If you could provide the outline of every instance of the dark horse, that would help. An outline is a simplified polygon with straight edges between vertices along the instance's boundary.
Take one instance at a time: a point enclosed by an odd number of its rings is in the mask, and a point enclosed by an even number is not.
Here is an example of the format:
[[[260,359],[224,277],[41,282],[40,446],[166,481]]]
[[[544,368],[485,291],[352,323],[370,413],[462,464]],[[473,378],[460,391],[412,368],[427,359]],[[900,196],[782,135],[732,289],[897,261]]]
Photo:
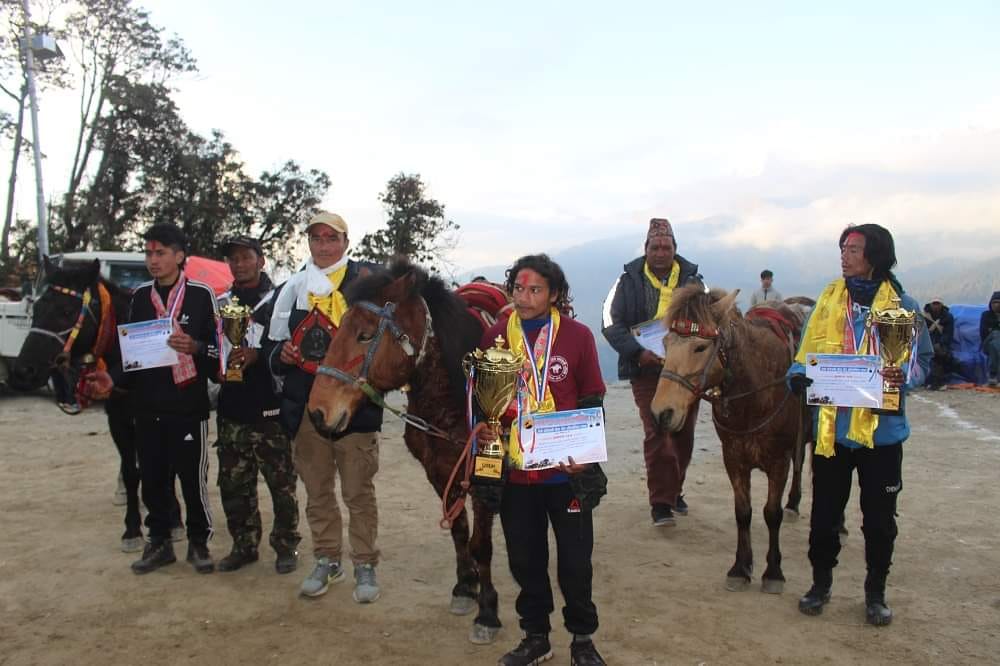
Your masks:
[[[43,386],[55,371],[64,387],[73,392],[84,354],[97,352],[108,365],[120,364],[120,355],[114,323],[127,321],[131,293],[100,277],[100,261],[80,266],[57,268],[45,257],[43,290],[33,305],[32,326],[16,361],[15,378],[26,390]],[[137,460],[134,427],[130,404],[124,393],[115,392],[105,403],[111,435],[121,458],[120,469],[127,497],[124,533],[122,537],[122,550],[128,553],[142,549],[142,536],[138,489],[140,480]],[[99,333],[103,330],[105,344],[99,343]]]
[[[308,414],[319,432],[334,433],[343,430],[366,395],[362,387],[382,394],[409,384],[407,412],[434,425],[443,436],[430,435],[408,422],[404,434],[406,446],[424,468],[428,479],[439,496],[443,496],[451,473],[461,454],[469,432],[465,415],[464,377],[461,365],[463,355],[477,346],[483,331],[464,303],[436,277],[430,277],[421,269],[401,261],[387,270],[360,279],[348,288],[346,295],[349,307],[328,350],[308,401]],[[469,639],[476,644],[492,643],[499,629],[498,600],[491,576],[493,514],[474,499],[472,539],[465,510],[456,516],[450,527],[457,559],[457,583],[452,590],[451,613],[466,614],[474,610],[478,598],[478,612]],[[455,483],[446,499],[452,502],[459,497],[459,486]]]
[[[750,498],[751,469],[761,469],[768,477],[768,494],[763,514],[770,534],[766,568],[762,578],[762,592],[781,593],[784,584],[778,536],[783,516],[781,502],[790,467],[794,470],[787,510],[790,517],[797,517],[801,491],[802,445],[804,419],[799,400],[789,392],[784,381],[804,320],[804,304],[773,303],[752,309],[744,318],[735,306],[738,289],[727,295],[722,289],[706,293],[700,285],[676,290],[665,318],[670,327],[665,338],[664,365],[651,409],[660,426],[676,432],[682,428],[690,407],[702,397],[712,402],[713,421],[722,444],[723,460],[733,488],[738,537],[735,563],[727,574],[727,590],[746,589],[751,579],[753,560],[750,536],[751,509]]]

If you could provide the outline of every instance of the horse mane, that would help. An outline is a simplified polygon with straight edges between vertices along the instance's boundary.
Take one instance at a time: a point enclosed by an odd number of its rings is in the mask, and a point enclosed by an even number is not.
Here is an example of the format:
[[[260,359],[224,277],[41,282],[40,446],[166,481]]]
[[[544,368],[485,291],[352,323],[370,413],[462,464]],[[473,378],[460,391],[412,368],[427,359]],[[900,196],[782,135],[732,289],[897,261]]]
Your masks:
[[[379,267],[369,274],[350,283],[345,290],[345,298],[350,306],[362,300],[376,302],[379,306],[378,297],[391,283],[411,272],[415,278],[412,290],[404,296],[408,299],[416,295],[422,296],[430,311],[434,333],[440,346],[447,374],[449,392],[458,400],[464,400],[465,388],[465,378],[462,362],[463,356],[477,346],[482,336],[482,330],[478,322],[468,311],[466,304],[447,287],[441,278],[429,275],[426,270],[402,258],[394,261],[387,269]]]
[[[716,315],[711,306],[727,294],[724,289],[714,288],[707,292],[701,284],[695,283],[674,290],[665,318],[667,322],[686,320],[702,324],[709,324],[715,326],[719,323]]]

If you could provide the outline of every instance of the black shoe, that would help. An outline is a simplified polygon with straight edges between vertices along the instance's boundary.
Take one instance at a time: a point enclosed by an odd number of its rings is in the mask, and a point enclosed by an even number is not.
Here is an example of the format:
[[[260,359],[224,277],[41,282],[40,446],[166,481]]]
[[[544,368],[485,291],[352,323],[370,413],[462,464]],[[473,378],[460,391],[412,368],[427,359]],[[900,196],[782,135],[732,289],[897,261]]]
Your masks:
[[[829,587],[822,587],[814,584],[806,594],[800,598],[798,606],[799,610],[804,614],[812,616],[817,616],[821,614],[825,605],[830,601],[831,595]]]
[[[591,639],[584,641],[573,641],[571,644],[571,666],[605,666],[606,663],[596,649]]]
[[[152,541],[146,544],[141,558],[130,565],[135,574],[140,575],[151,572],[161,567],[175,562],[176,560],[172,544],[169,540],[163,540],[159,541]]]
[[[211,573],[215,570],[215,566],[208,549],[207,545],[203,543],[189,542],[186,560],[191,563],[196,571],[201,574],[206,574]]]
[[[275,564],[275,569],[278,574],[287,574],[296,570],[298,565],[298,553],[294,550],[284,552],[279,552]]]
[[[677,499],[676,504],[673,508],[673,510],[677,515],[684,516],[688,515],[688,506],[684,499],[683,495],[679,495]]]
[[[526,634],[518,646],[504,655],[498,662],[498,666],[534,666],[550,659],[553,655],[547,634]]]
[[[675,525],[675,519],[674,514],[670,506],[665,504],[656,504],[651,507],[651,514],[653,525],[658,527]]]
[[[247,565],[257,561],[259,557],[257,550],[250,551],[238,550],[235,547],[230,553],[219,561],[218,566],[218,570],[224,572],[235,571]]]
[[[884,598],[880,599],[866,599],[866,619],[867,623],[875,626],[886,626],[891,623],[893,615],[891,610],[886,604]]]

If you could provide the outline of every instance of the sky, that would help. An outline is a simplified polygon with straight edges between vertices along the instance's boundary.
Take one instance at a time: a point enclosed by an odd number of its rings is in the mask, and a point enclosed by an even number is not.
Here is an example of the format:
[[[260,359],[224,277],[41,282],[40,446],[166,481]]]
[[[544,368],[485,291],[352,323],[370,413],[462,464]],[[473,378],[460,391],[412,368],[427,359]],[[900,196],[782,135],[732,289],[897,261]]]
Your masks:
[[[326,171],[334,183],[324,205],[346,217],[355,241],[385,221],[377,196],[399,171],[418,174],[461,229],[461,242],[451,258],[461,268],[504,263],[525,252],[552,251],[589,240],[632,234],[640,240],[651,215],[672,219],[681,246],[686,234],[711,235],[721,244],[794,252],[796,246],[835,236],[849,222],[880,222],[901,238],[947,238],[941,253],[979,259],[998,254],[1000,235],[1000,8],[995,2],[842,2],[828,8],[802,2],[509,2],[498,5],[461,2],[265,2],[146,0],[153,22],[180,36],[198,60],[199,72],[176,80],[176,100],[187,123],[199,133],[220,128],[254,174],[289,160]],[[53,93],[42,100],[42,147],[72,145],[74,98]],[[63,191],[69,157],[46,151],[46,191]],[[33,210],[30,192],[19,192],[19,210]]]

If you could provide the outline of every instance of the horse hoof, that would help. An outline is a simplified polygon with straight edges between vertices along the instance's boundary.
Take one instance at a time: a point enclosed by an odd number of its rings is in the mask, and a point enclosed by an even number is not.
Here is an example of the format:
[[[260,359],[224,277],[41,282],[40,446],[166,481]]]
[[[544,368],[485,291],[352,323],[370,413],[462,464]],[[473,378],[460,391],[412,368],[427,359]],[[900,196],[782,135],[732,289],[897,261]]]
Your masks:
[[[466,615],[474,611],[477,607],[477,602],[474,598],[461,596],[453,596],[450,603],[449,612],[454,615]]]
[[[470,642],[477,645],[488,645],[494,643],[500,629],[500,627],[490,627],[478,624],[473,624],[469,637]]]
[[[738,592],[746,590],[749,586],[751,582],[747,579],[742,577],[727,577],[725,586],[727,591]]]
[[[772,594],[783,594],[784,581],[773,579],[762,579],[761,590],[763,593]]]
[[[784,520],[791,522],[796,522],[800,517],[799,511],[786,507],[784,510]]]
[[[120,549],[122,553],[133,553],[142,551],[145,545],[145,539],[141,536],[136,537],[122,538]]]

